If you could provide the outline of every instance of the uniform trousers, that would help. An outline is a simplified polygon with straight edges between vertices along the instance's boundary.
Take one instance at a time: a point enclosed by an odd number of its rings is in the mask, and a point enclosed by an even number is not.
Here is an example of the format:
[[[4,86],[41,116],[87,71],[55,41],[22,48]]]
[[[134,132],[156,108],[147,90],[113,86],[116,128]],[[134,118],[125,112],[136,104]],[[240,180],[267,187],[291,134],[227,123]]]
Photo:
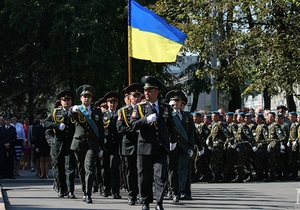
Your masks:
[[[71,152],[61,152],[56,158],[57,168],[56,166],[57,173],[56,171],[58,186],[61,192],[74,192],[75,169],[76,165],[75,160],[75,156],[73,151],[69,151]]]
[[[166,186],[167,178],[167,153],[160,153],[153,155],[138,155],[138,180],[141,199],[143,204],[148,204],[153,202],[153,192],[152,185],[154,180],[156,192],[156,200],[157,204],[163,204],[164,190]]]
[[[77,163],[78,171],[82,187],[82,191],[85,193],[83,194],[91,197],[93,184],[95,177],[96,159],[98,155],[98,151],[90,149],[90,148],[87,141],[82,142],[82,146],[79,151],[75,151],[74,150]]]
[[[129,156],[124,156],[126,172],[126,176],[128,195],[128,199],[131,200],[136,201],[137,196],[138,192],[137,166],[137,156],[135,155],[131,155]]]

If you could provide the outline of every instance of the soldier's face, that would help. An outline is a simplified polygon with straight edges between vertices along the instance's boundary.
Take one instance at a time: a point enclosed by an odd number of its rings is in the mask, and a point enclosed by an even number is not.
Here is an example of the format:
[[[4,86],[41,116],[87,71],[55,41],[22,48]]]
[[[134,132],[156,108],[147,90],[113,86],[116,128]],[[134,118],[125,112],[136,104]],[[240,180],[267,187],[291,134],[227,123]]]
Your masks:
[[[144,92],[145,98],[147,101],[154,102],[157,100],[158,94],[158,89],[152,88],[154,89],[145,89]]]
[[[116,110],[118,105],[118,101],[112,100],[110,101],[107,102],[107,103],[109,110],[114,111]]]
[[[226,121],[227,123],[231,123],[233,120],[233,116],[231,115],[226,115]]]
[[[68,109],[70,108],[72,104],[72,100],[70,99],[63,99],[65,100],[60,100],[61,104],[63,108]]]
[[[292,123],[293,123],[297,120],[297,116],[295,115],[289,115],[289,118]]]
[[[92,100],[92,96],[88,94],[84,94],[86,95],[82,95],[80,98],[80,99],[82,103],[82,106],[83,104],[86,108],[87,107],[91,104]]]
[[[141,101],[141,95],[139,94],[134,94],[130,95],[130,98],[131,104],[135,105]]]

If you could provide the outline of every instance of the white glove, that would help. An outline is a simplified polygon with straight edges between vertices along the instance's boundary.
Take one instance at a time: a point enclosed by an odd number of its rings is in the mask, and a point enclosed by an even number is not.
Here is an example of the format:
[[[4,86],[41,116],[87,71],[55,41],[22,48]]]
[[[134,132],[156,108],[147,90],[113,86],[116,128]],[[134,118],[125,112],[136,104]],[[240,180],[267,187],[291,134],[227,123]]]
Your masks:
[[[104,144],[106,144],[107,140],[108,139],[104,138]]]
[[[294,146],[298,143],[295,141],[293,141],[292,144]]]
[[[66,125],[64,123],[60,123],[59,128],[59,130],[63,131],[65,129]]]
[[[281,145],[280,148],[280,150],[285,150],[285,146],[283,145]]]
[[[169,103],[169,104],[171,107],[175,104],[177,103],[173,100],[172,99]]]
[[[236,144],[234,144],[230,146],[232,147],[230,148],[235,149],[236,148]]]
[[[170,151],[172,151],[176,148],[177,142],[173,143],[170,143]]]
[[[255,146],[252,147],[253,152],[256,152],[257,151],[257,147]]]
[[[271,146],[269,144],[267,147],[267,152],[270,153],[271,153]]]
[[[194,153],[193,150],[189,149],[188,151],[189,157],[192,157]]]
[[[98,157],[102,157],[103,155],[103,150],[100,150],[98,154]]]
[[[75,105],[73,106],[71,111],[74,112],[78,112],[79,108],[77,105]]]
[[[240,150],[239,147],[238,149],[237,147],[236,150],[239,154]]]
[[[211,151],[213,151],[213,147],[209,147],[207,148]]]
[[[199,156],[201,156],[205,153],[205,149],[204,148],[200,151],[199,152]]]
[[[156,113],[152,113],[154,114],[149,114],[151,115],[147,116],[146,120],[147,118],[147,123],[149,124],[155,121],[156,121],[157,118]]]
[[[209,145],[209,139],[206,140],[206,145]]]
[[[291,146],[290,141],[288,141],[287,146],[288,147],[290,147]]]

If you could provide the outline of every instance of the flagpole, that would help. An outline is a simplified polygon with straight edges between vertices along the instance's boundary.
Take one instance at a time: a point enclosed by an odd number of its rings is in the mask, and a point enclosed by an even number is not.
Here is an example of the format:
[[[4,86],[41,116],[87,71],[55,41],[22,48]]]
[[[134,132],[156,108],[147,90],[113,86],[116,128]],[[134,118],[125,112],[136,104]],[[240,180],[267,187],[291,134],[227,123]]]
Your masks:
[[[129,86],[132,82],[132,59],[130,55],[131,55],[132,45],[131,47],[132,43],[131,44],[132,39],[131,30],[129,26],[131,26],[131,0],[128,0],[128,84]]]

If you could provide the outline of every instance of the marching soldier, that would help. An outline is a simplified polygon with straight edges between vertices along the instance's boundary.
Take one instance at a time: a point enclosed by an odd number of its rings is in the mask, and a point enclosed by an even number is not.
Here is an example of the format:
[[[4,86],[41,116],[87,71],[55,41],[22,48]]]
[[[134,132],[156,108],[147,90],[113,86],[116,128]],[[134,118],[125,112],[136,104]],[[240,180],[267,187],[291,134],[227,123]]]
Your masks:
[[[173,202],[179,202],[179,194],[182,199],[185,193],[185,188],[190,170],[189,166],[189,159],[193,154],[193,150],[195,142],[195,129],[191,115],[185,112],[180,110],[183,98],[184,98],[184,92],[177,90],[172,90],[166,94],[166,99],[170,101],[173,105],[172,104],[173,109],[172,114],[175,124],[177,133],[173,138],[178,142],[176,148],[170,153],[169,158],[169,175],[170,189],[172,192],[173,198]]]
[[[102,153],[104,137],[102,117],[102,113],[100,109],[95,107],[91,104],[92,98],[95,94],[95,90],[92,86],[88,85],[82,85],[77,89],[77,93],[80,97],[81,105],[76,105],[72,107],[72,117],[75,121],[75,131],[72,143],[70,148],[74,151],[77,163],[78,170],[83,192],[84,194],[82,200],[87,203],[92,203],[92,199],[91,197],[92,193],[93,183],[95,179],[95,175],[96,161],[99,153]]]
[[[225,152],[226,160],[225,177],[225,181],[228,182],[229,182],[235,178],[235,170],[237,154],[235,146],[236,145],[234,140],[232,141],[227,141],[225,145],[226,149]],[[233,137],[236,135],[238,128],[237,124],[233,121],[233,112],[227,112],[226,115],[226,123],[228,131],[230,132]]]
[[[270,176],[267,181],[274,181],[276,175],[277,176],[282,177],[283,166],[282,163],[280,156],[280,152],[285,149],[284,148],[284,141],[286,137],[285,136],[283,131],[280,126],[275,121],[275,113],[273,112],[269,112],[268,115],[268,135],[269,133],[267,150],[269,154],[269,156],[268,163],[270,172]]]
[[[103,179],[104,189],[102,195],[106,197],[110,196],[112,191],[114,199],[121,199],[120,192],[120,154],[119,147],[122,139],[122,135],[118,133],[116,125],[118,116],[117,113],[117,109],[120,96],[117,92],[108,92],[104,97],[105,101],[107,102],[108,108],[103,114],[104,132],[104,138],[105,148],[103,156],[103,161],[102,165],[103,171]]]
[[[290,112],[289,114],[289,118],[292,124],[291,125],[289,135],[289,139],[287,145],[288,148],[287,148],[289,156],[289,164],[291,172],[291,179],[296,180],[300,180],[300,177],[298,176],[299,166],[299,140],[298,138],[299,124],[297,121],[297,113],[295,112]]]
[[[244,122],[245,114],[242,112],[240,112],[237,117],[238,125],[238,129],[235,138],[237,145],[236,149],[237,151],[237,167],[236,165],[237,172],[237,177],[231,182],[236,183],[243,182],[250,178],[252,174],[250,173],[252,172],[251,167],[251,161],[250,159],[252,155],[252,145],[254,144],[254,140],[253,135],[248,125]]]
[[[137,146],[138,132],[133,130],[130,125],[130,120],[133,110],[141,100],[141,95],[143,91],[143,86],[138,83],[134,83],[125,88],[124,92],[129,95],[130,104],[118,110],[118,115],[117,128],[119,133],[123,134],[121,154],[124,158],[125,164],[125,172],[127,184],[128,196],[128,205],[135,205],[137,201],[138,190],[137,167]]]
[[[266,124],[264,122],[264,116],[261,112],[256,115],[256,120],[257,126],[254,132],[253,131],[253,135],[255,139],[255,143],[253,147],[254,155],[255,166],[256,176],[256,180],[259,181],[263,180],[268,178],[268,155],[267,151],[268,137],[268,128]]]
[[[206,142],[208,146],[209,150],[211,150],[212,154],[210,162],[211,168],[214,176],[212,180],[209,181],[209,183],[219,183],[224,181],[222,174],[224,172],[225,160],[225,155],[224,150],[225,146],[225,142],[229,140],[229,141],[233,140],[233,137],[223,122],[219,121],[220,117],[219,116],[219,112],[215,111],[213,112],[212,113],[212,119],[213,123],[212,125],[211,132]]]
[[[145,76],[141,79],[141,83],[144,84],[144,93],[146,101],[138,104],[136,109],[133,110],[131,118],[131,125],[134,130],[139,130],[137,153],[138,157],[138,180],[142,206],[142,210],[149,210],[149,204],[153,202],[152,182],[154,180],[156,191],[156,210],[163,210],[163,203],[164,191],[167,181],[167,156],[169,151],[175,149],[177,143],[171,139],[170,142],[170,132],[172,137],[176,134],[174,122],[172,118],[172,111],[169,105],[158,100],[158,96],[161,83],[156,78],[149,76]]]
[[[57,97],[60,101],[61,107],[54,109],[49,117],[45,120],[44,124],[47,129],[53,130],[55,138],[52,143],[52,151],[54,158],[54,166],[58,190],[59,188],[58,197],[63,197],[67,195],[69,199],[75,198],[74,192],[74,188],[75,170],[76,165],[74,153],[70,148],[71,143],[74,135],[75,129],[74,123],[72,123],[70,108],[74,97],[72,92],[68,90],[64,90],[59,93]]]

